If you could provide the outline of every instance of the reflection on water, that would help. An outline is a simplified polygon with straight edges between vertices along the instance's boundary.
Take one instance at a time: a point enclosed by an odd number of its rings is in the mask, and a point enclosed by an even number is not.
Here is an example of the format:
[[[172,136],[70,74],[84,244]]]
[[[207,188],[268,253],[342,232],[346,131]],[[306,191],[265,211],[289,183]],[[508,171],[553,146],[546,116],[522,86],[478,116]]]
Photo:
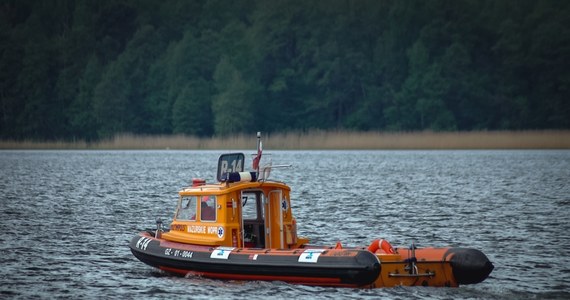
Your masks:
[[[273,163],[292,163],[294,168],[272,171],[273,179],[287,181],[292,187],[293,209],[298,221],[300,234],[311,238],[313,243],[333,244],[339,241],[346,245],[367,245],[375,238],[386,238],[395,246],[408,246],[413,242],[421,246],[455,246],[481,249],[496,266],[489,279],[480,284],[451,289],[439,288],[399,288],[367,290],[299,286],[276,282],[241,282],[212,280],[192,277],[182,278],[159,272],[135,259],[128,248],[130,238],[143,229],[152,228],[156,217],[171,219],[175,208],[178,189],[189,185],[192,177],[201,177],[213,182],[220,151],[0,151],[1,230],[0,295],[25,298],[70,297],[144,297],[159,298],[190,297],[286,298],[304,296],[315,298],[432,298],[507,297],[570,298],[570,224],[568,217],[570,202],[570,151],[273,151]]]

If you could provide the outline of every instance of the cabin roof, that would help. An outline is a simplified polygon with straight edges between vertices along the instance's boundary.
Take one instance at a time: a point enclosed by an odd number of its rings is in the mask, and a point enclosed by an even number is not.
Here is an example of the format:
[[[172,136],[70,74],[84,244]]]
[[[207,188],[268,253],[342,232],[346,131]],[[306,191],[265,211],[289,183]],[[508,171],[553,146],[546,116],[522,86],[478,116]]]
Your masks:
[[[261,182],[245,182],[227,183],[223,183],[207,184],[194,187],[187,187],[179,191],[179,195],[183,196],[198,195],[221,195],[233,192],[237,190],[250,189],[276,188],[290,191],[290,187],[284,183],[280,182],[272,181],[263,181]]]

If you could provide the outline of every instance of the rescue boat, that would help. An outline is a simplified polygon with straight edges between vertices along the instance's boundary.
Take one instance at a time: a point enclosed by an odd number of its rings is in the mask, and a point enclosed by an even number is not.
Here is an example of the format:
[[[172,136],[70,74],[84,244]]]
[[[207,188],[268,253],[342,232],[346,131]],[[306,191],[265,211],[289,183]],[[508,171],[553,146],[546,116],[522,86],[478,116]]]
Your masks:
[[[245,154],[239,153],[222,154],[218,159],[217,183],[207,183],[201,179],[194,179],[191,186],[180,190],[175,214],[169,229],[164,229],[161,219],[157,219],[156,230],[138,233],[130,242],[130,248],[135,257],[149,265],[165,271],[185,276],[194,275],[217,279],[281,281],[295,284],[365,288],[408,286],[456,287],[460,285],[478,283],[486,279],[494,268],[485,254],[478,250],[466,248],[419,248],[415,246],[395,248],[386,240],[376,238],[368,246],[346,247],[339,242],[335,245],[311,245],[308,238],[297,236],[297,224],[291,209],[290,187],[286,183],[269,180],[271,170],[282,166],[267,165],[259,167],[262,154],[262,142],[258,132],[257,153],[253,159],[253,172],[244,171]]]

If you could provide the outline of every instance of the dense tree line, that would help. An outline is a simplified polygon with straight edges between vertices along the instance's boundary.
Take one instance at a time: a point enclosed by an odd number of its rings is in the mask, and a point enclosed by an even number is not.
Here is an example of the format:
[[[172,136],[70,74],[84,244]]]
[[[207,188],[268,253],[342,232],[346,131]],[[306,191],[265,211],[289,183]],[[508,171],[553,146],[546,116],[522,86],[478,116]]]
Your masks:
[[[472,130],[570,128],[570,1],[502,0],[431,0],[427,1],[377,0],[278,1],[252,0],[237,1],[211,0],[184,1],[126,0],[75,1],[71,0],[3,0],[0,4],[0,138],[69,139],[93,140],[125,132],[141,134],[184,134],[206,136],[259,131],[269,132],[316,129],[383,130]]]

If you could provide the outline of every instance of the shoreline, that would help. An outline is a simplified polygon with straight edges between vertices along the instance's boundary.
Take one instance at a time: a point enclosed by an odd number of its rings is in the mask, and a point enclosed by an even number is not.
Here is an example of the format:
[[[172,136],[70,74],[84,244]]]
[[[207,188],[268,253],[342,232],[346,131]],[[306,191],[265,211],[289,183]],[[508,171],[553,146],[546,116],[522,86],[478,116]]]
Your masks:
[[[342,131],[316,131],[262,134],[263,142],[266,148],[274,150],[411,150],[508,149],[570,149],[570,130],[497,131],[441,132],[422,131],[418,132],[382,132],[376,131],[364,132]],[[0,150],[22,150],[26,149],[49,150],[65,149],[74,150],[162,150],[166,149],[181,150],[250,149],[256,144],[255,132],[249,135],[240,134],[236,136],[203,138],[181,135],[146,135],[120,134],[112,138],[90,143],[83,141],[66,141],[0,140]]]

